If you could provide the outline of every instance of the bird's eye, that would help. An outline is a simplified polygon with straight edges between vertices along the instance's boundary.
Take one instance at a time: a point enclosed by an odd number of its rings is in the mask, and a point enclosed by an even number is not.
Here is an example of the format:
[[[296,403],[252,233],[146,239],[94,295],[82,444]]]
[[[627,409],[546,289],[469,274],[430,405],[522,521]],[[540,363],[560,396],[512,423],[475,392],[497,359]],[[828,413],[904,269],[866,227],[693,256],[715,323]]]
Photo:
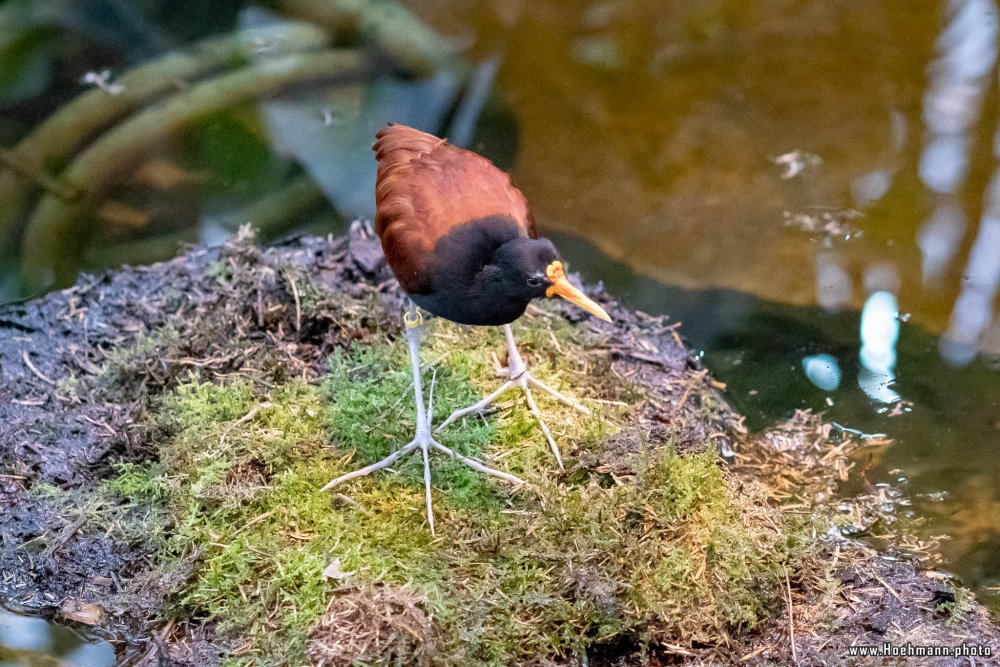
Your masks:
[[[527,285],[531,287],[538,287],[542,285],[542,279],[534,276],[527,278]]]

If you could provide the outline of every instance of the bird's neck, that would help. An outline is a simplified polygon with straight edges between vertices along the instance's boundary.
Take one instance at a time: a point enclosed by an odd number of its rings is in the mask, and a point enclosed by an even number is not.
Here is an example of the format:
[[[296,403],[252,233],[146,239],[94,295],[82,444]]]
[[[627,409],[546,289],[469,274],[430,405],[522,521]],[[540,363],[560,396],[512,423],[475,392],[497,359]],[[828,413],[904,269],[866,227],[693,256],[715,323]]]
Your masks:
[[[513,218],[505,215],[494,215],[470,221],[456,227],[437,241],[433,254],[433,276],[431,288],[426,294],[410,294],[419,306],[437,315],[462,324],[497,325],[509,323],[521,316],[528,304],[524,299],[510,298],[515,286],[506,283],[512,278],[501,269],[503,247],[525,240],[524,231]]]
[[[461,324],[485,326],[498,326],[512,322],[523,315],[528,303],[506,298],[498,287],[500,283],[495,279],[493,267],[487,266],[469,282],[455,285],[449,291],[435,290],[425,295],[410,295],[420,307],[441,317]]]

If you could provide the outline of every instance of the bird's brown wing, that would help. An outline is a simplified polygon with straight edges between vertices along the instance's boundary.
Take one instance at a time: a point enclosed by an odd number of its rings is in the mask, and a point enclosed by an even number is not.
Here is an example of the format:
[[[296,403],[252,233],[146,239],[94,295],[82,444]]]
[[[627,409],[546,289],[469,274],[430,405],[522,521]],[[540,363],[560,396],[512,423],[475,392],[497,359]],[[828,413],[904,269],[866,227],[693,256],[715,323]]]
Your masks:
[[[384,251],[399,281],[407,292],[420,294],[428,291],[433,263],[432,251],[437,240],[458,225],[497,214],[512,217],[523,230],[525,236],[536,238],[535,225],[523,195],[511,182],[509,176],[483,157],[451,145],[447,141],[407,126],[391,125],[378,132],[374,146],[378,165],[376,192],[376,230],[382,241]]]

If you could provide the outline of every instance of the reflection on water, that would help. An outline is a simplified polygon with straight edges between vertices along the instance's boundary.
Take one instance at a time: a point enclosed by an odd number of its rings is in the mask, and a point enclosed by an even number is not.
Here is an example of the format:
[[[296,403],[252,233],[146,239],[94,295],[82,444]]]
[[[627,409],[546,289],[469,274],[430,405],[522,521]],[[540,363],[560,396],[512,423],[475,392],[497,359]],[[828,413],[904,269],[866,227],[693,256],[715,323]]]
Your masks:
[[[862,311],[860,327],[860,348],[859,357],[861,368],[858,379],[859,386],[870,399],[879,403],[890,404],[900,400],[900,396],[889,386],[894,382],[896,362],[896,345],[899,334],[898,307],[895,296],[889,291],[878,291],[871,295],[867,300]]]
[[[963,277],[963,285],[954,305],[947,328],[941,338],[940,351],[943,357],[952,364],[963,365],[970,363],[982,345],[984,333],[994,318],[994,303],[1000,276],[1000,172],[994,176],[988,191],[978,234],[971,249]],[[995,348],[990,351],[996,355],[1000,350]]]
[[[998,15],[994,0],[952,0],[947,7],[948,17],[936,44],[937,54],[929,67],[923,117],[927,134],[919,165],[920,179],[933,195],[934,208],[917,235],[922,255],[922,271],[925,284],[933,285],[946,274],[956,260],[966,228],[965,212],[956,199],[968,176],[971,152],[976,148],[973,134],[980,119],[984,97],[992,86],[997,55]],[[1000,209],[1000,173],[995,173],[986,193],[979,233],[970,252],[961,287],[940,345],[941,356],[954,365],[967,365],[976,355],[983,333],[990,324],[997,281],[1000,276],[1000,236],[997,219]]]
[[[948,3],[946,11],[950,14],[936,42],[936,55],[928,67],[927,87],[923,100],[923,118],[927,133],[919,164],[920,177],[925,186],[937,195],[956,195],[968,172],[971,152],[974,143],[972,134],[980,117],[983,99],[991,84],[991,75],[996,61],[997,35],[996,8],[992,0],[954,0]],[[924,242],[921,249],[936,259],[943,258],[947,261],[957,250],[957,242],[936,247],[934,242]],[[932,270],[925,268],[926,273],[939,276],[943,267],[935,265]],[[959,239],[945,234],[940,239]]]
[[[817,387],[824,391],[831,392],[839,388],[842,374],[836,358],[831,355],[823,353],[824,354],[808,355],[802,358],[801,363],[804,372],[809,380]]]
[[[39,618],[23,616],[0,609],[0,667],[109,667],[115,664],[115,652],[112,646],[104,641],[84,636],[64,626],[57,626]]]

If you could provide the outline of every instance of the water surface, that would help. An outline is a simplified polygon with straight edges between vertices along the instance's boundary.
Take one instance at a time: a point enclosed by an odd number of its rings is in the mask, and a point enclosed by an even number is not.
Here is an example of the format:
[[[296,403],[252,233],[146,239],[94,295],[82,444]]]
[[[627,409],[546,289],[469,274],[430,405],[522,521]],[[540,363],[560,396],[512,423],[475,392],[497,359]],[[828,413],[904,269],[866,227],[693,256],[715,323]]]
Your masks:
[[[104,641],[87,635],[65,626],[53,624],[41,618],[24,616],[0,609],[0,667],[109,667],[115,664],[115,652],[112,646]]]

